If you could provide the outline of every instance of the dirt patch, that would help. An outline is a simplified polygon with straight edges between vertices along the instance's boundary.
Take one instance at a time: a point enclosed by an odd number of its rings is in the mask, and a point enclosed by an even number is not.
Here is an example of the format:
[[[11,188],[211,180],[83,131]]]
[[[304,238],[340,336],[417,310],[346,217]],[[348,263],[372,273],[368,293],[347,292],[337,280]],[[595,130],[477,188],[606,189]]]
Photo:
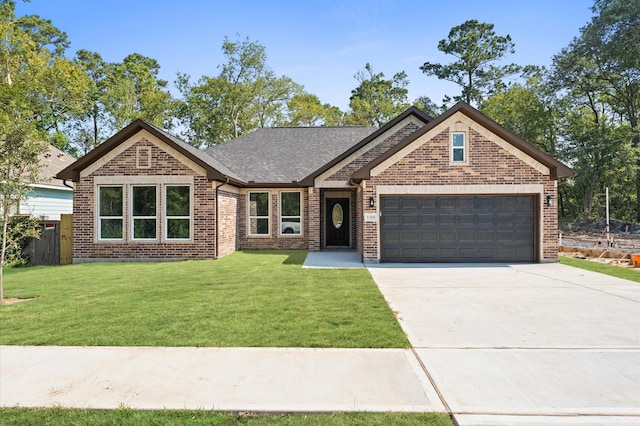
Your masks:
[[[36,297],[31,297],[33,298],[7,298],[3,299],[2,303],[5,304],[9,305],[24,302],[31,301],[36,299]]]

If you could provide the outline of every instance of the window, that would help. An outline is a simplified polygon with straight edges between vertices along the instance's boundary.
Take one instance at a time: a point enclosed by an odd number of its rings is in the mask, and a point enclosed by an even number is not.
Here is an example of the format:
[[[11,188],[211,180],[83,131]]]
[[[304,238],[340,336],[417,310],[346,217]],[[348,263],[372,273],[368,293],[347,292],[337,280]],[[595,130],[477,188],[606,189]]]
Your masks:
[[[133,186],[131,193],[131,231],[133,240],[156,240],[157,225],[156,200],[157,193],[156,186]]]
[[[269,192],[249,192],[249,235],[269,235]]]
[[[98,221],[98,238],[102,240],[123,240],[123,186],[99,186],[99,203],[98,210],[99,214]]]
[[[466,156],[465,133],[452,133],[452,162],[457,163],[461,163],[466,162]]]
[[[165,187],[165,235],[167,240],[189,240],[191,233],[191,214],[190,191],[190,186],[168,186]]]
[[[292,234],[301,235],[301,192],[281,192],[280,209],[280,233],[285,235]]]

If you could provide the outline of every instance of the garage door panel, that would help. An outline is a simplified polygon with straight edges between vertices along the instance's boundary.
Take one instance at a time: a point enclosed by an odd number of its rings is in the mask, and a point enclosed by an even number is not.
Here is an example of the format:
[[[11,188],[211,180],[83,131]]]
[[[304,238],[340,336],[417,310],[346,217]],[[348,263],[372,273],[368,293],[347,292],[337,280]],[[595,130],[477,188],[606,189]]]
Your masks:
[[[535,257],[535,229],[534,198],[530,196],[399,196],[381,198],[382,213],[381,228],[381,261],[420,262],[504,262],[533,261]]]

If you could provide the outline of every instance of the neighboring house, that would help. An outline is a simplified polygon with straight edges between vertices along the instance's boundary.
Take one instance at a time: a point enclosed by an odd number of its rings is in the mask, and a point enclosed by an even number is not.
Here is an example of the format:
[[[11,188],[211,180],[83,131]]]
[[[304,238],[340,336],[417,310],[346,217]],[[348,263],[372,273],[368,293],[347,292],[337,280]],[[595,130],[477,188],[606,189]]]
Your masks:
[[[304,249],[315,251],[339,248],[357,250],[366,262],[532,262],[557,260],[557,179],[570,176],[572,170],[499,125],[465,103],[459,103],[440,116],[432,119],[414,106],[378,130],[370,127],[302,127],[261,129],[203,152],[139,119],[56,175],[59,179],[74,181],[74,262],[114,259],[197,259],[221,257],[240,249]]]
[[[38,217],[44,220],[60,220],[60,214],[71,214],[73,211],[73,191],[72,187],[64,185],[63,181],[56,179],[56,175],[77,160],[55,147],[50,145],[49,150],[41,154],[39,157],[42,167],[39,173],[39,178],[37,182],[30,185],[31,189],[27,198],[20,203],[17,213],[24,215],[30,215]]]

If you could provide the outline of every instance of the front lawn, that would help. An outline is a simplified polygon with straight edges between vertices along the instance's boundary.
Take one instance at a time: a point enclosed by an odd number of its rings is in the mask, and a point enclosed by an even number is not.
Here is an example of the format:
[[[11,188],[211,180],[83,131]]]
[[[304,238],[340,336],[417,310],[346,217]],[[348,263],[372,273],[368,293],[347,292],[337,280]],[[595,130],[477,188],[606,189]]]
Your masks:
[[[640,282],[640,271],[635,269],[609,265],[609,264],[574,258],[566,256],[558,256],[559,263],[580,268],[583,269],[601,273],[612,276],[637,282]]]
[[[36,298],[35,300],[0,306],[0,345],[139,346],[262,347],[368,347],[381,348],[410,346],[395,318],[366,269],[303,269],[301,265],[306,255],[306,251],[250,251],[236,253],[218,260],[156,263],[96,263],[49,267],[5,269],[5,298]]]
[[[217,425],[231,426],[238,425],[263,426],[269,425],[310,426],[388,425],[401,426],[451,426],[452,422],[447,414],[427,413],[343,413],[308,415],[265,416],[240,416],[231,414],[202,411],[145,411],[126,409],[110,410],[72,410],[59,408],[39,409],[11,408],[0,410],[3,425],[56,425],[60,424],[123,425]]]

